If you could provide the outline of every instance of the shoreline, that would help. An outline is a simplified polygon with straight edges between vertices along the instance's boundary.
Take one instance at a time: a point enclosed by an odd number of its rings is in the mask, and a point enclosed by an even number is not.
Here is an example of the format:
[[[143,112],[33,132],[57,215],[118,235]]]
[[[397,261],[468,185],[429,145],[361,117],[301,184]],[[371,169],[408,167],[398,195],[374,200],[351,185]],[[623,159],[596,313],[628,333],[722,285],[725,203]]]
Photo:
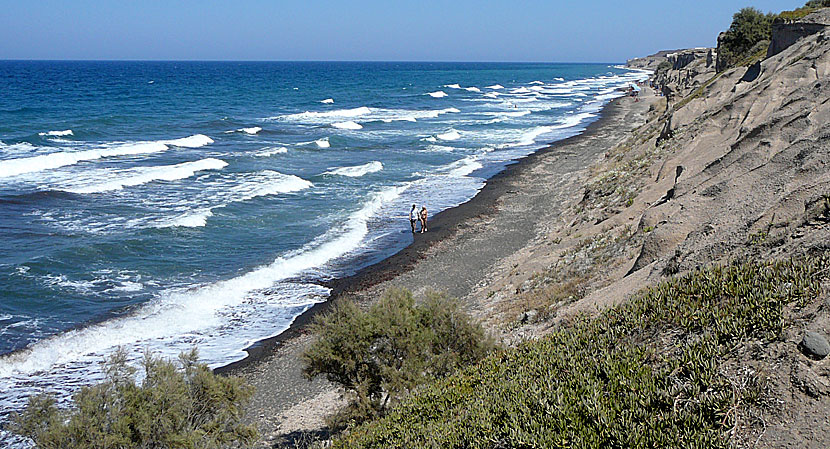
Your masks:
[[[431,232],[418,235],[416,241],[389,257],[348,276],[328,282],[332,292],[327,301],[314,306],[296,318],[289,328],[277,336],[261,340],[247,349],[248,357],[215,370],[219,374],[241,376],[256,392],[245,410],[246,421],[257,426],[262,438],[256,447],[292,447],[311,438],[327,438],[325,418],[345,403],[343,392],[321,376],[309,381],[303,374],[302,354],[313,340],[307,326],[317,314],[324,312],[336,301],[345,298],[361,304],[369,304],[391,287],[407,288],[417,297],[433,291],[457,298],[468,311],[495,335],[503,333],[504,319],[512,320],[503,308],[520,289],[532,270],[544,268],[522,262],[536,259],[555,248],[547,237],[554,227],[569,226],[573,207],[577,207],[592,176],[591,167],[607,158],[607,152],[647,119],[653,97],[640,103],[625,95],[607,103],[582,133],[549,144],[517,160],[490,178],[476,196],[464,203],[436,214],[431,221]]]
[[[589,138],[609,121],[619,104],[627,96],[623,96],[611,100],[599,110],[597,119],[589,124],[582,132],[548,144],[507,164],[504,168],[485,181],[485,185],[471,198],[463,203],[439,212],[430,219],[430,232],[423,234],[417,234],[415,240],[397,252],[348,276],[331,280],[323,284],[332,290],[325,301],[315,304],[294,319],[288,329],[277,335],[259,340],[244,349],[247,354],[245,358],[214,369],[214,373],[226,375],[239,375],[241,371],[276,353],[281,346],[302,335],[317,314],[326,312],[334,302],[346,296],[363,292],[412,270],[429,249],[453,236],[465,221],[492,212],[497,201],[508,191],[507,182],[522,171],[530,167],[540,158],[562,146],[573,144]]]

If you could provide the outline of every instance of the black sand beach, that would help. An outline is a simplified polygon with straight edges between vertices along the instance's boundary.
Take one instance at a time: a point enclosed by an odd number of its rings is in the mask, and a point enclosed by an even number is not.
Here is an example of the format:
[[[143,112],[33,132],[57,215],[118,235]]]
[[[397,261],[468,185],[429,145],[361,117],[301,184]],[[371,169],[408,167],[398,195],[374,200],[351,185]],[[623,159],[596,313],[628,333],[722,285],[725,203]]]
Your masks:
[[[369,302],[391,286],[407,287],[417,294],[429,290],[440,291],[463,300],[480,319],[486,318],[486,304],[468,297],[475,286],[487,282],[494,267],[521,249],[537,236],[537,230],[553,220],[573,201],[586,177],[586,169],[609,148],[643,120],[648,102],[635,103],[632,98],[624,97],[611,102],[601,111],[600,118],[589,125],[583,133],[554,143],[515,162],[487,181],[485,186],[471,201],[436,214],[430,221],[430,232],[417,234],[414,242],[389,258],[361,270],[352,276],[332,281],[329,286],[332,290],[329,301],[316,305],[295,320],[290,329],[277,336],[258,342],[247,350],[249,354],[246,359],[218,369],[219,373],[242,376],[257,389],[249,410],[249,418],[259,424],[266,447],[285,441],[285,435],[319,428],[324,417],[340,398],[334,387],[319,379],[309,381],[302,377],[299,357],[309,340],[305,329],[316,314],[326,311],[334,301],[347,297]]]

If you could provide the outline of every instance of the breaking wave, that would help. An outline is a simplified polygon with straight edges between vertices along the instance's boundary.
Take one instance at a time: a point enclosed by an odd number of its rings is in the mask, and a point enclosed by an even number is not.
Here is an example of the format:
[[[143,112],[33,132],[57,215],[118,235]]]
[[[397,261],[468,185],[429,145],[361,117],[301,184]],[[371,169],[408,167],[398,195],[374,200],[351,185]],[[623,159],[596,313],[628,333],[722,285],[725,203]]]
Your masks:
[[[348,121],[344,122],[340,122],[334,123],[331,126],[336,128],[350,130],[359,130],[363,128],[363,126],[353,121]]]
[[[228,165],[225,161],[213,158],[207,158],[197,161],[165,166],[147,167],[116,171],[110,174],[111,179],[101,182],[83,183],[61,188],[61,190],[82,194],[103,192],[124,189],[122,188],[141,185],[160,180],[169,181],[188,178],[200,171],[221,169]]]
[[[453,129],[445,133],[439,134],[438,133],[435,137],[438,139],[448,141],[456,140],[460,138],[461,138],[461,134],[456,130]]]
[[[381,171],[383,168],[383,164],[378,161],[372,161],[366,164],[355,166],[351,166],[335,168],[325,172],[324,174],[345,176],[352,177],[360,177],[367,174]]]
[[[42,132],[38,133],[39,136],[52,136],[56,137],[65,136],[69,136],[73,135],[73,131],[70,129],[66,130],[58,130],[54,131]]]
[[[131,143],[109,144],[97,149],[74,151],[64,151],[35,156],[0,161],[0,178],[53,169],[76,164],[83,161],[89,161],[104,158],[122,156],[128,156],[166,151],[171,146],[195,148],[213,143],[212,138],[199,134],[179,139]]]

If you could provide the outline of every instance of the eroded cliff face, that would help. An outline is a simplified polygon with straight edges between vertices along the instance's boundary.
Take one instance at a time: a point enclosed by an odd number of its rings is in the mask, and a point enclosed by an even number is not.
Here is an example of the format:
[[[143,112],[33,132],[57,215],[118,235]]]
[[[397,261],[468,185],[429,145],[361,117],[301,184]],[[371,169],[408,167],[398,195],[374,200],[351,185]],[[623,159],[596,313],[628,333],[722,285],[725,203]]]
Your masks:
[[[661,62],[671,62],[671,68],[653,77],[654,84],[672,89],[672,99],[654,98],[646,88],[643,100],[651,105],[647,122],[606,152],[591,170],[593,174],[583,188],[581,199],[542,238],[551,255],[537,249],[534,260],[547,261],[546,267],[519,285],[514,302],[532,301],[538,291],[558,294],[562,300],[544,307],[545,321],[532,324],[536,316],[525,314],[520,321],[525,334],[543,333],[565,323],[577,313],[595,311],[621,302],[644,287],[703,266],[744,258],[763,260],[830,254],[830,27],[798,38],[777,53],[749,67],[731,68],[717,74],[706,53],[670,60],[668,51]],[[734,364],[765,375],[767,405],[752,408],[753,418],[744,417],[740,428],[733,429],[738,446],[767,447],[830,447],[830,434],[815,423],[825,423],[830,413],[830,356],[816,361],[802,352],[807,331],[830,336],[830,285],[815,302],[787,310],[781,341],[753,348],[751,353],[734,353]]]
[[[656,70],[657,68],[662,62],[667,61],[667,55],[673,53],[683,50],[663,50],[654,54],[643,57],[635,58],[628,60],[626,65],[632,68],[648,70]]]
[[[779,26],[773,39],[778,52],[752,66],[728,69],[713,78],[692,97],[670,104],[665,113],[651,124],[646,134],[653,137],[626,150],[629,155],[663,153],[651,167],[652,179],[645,182],[632,204],[644,204],[632,242],[640,247],[625,277],[583,300],[583,308],[592,302],[607,301],[608,294],[622,297],[643,285],[704,265],[742,258],[784,258],[826,254],[830,251],[830,28],[813,21]],[[830,409],[830,360],[810,361],[798,349],[806,330],[815,330],[826,336],[830,330],[830,312],[826,296],[812,310],[793,310],[790,318],[799,325],[786,328],[781,343],[758,349],[759,367],[769,370],[769,387],[778,402],[775,407],[758,411],[764,427],[745,430],[758,439],[758,447],[830,447],[830,434],[816,430],[815,422],[825,422]],[[670,70],[668,80],[682,71]],[[748,357],[740,363],[756,363]],[[822,10],[819,19],[828,15]]]
[[[675,259],[681,269],[716,259],[732,248],[744,247],[749,234],[763,233],[776,242],[777,251],[793,251],[810,252],[812,248],[830,248],[830,228],[804,226],[816,217],[809,216],[810,205],[830,194],[830,36],[826,30],[805,38],[776,55],[748,68],[742,67],[727,70],[698,97],[676,110],[669,110],[672,138],[666,141],[674,153],[666,161],[657,181],[674,176],[671,167],[684,166],[683,174],[677,182],[673,200],[651,208],[644,215],[644,222],[655,226],[655,232],[648,237],[639,265],[644,266],[659,259],[664,250],[674,253],[660,244],[662,233],[673,236],[668,240],[677,240],[678,233],[683,235],[682,243],[676,247],[681,255]],[[814,231],[821,231],[814,238],[810,237]]]
[[[671,67],[666,70],[656,70],[653,81],[658,91],[668,98],[670,103],[675,100],[686,96],[699,87],[715,73],[714,56],[715,50],[711,48],[694,48],[680,51],[667,55],[667,60]]]
[[[628,66],[633,68],[655,70],[655,75],[652,80],[658,90],[671,101],[685,97],[701,86],[715,74],[720,73],[728,69],[724,60],[718,57],[724,34],[720,33],[717,39],[717,48],[698,48],[669,51],[662,51],[646,57],[632,59],[627,62]],[[767,52],[767,58],[778,54],[804,38],[826,30],[830,25],[830,8],[822,8],[796,20],[778,18],[773,22],[771,38]],[[744,81],[751,81],[756,74],[750,74]],[[757,71],[759,67],[755,66],[752,70]]]
[[[767,53],[767,57],[774,56],[794,44],[800,39],[825,30],[830,24],[830,9],[825,8],[817,11],[797,20],[787,20],[779,18],[774,21],[772,27],[772,39]]]

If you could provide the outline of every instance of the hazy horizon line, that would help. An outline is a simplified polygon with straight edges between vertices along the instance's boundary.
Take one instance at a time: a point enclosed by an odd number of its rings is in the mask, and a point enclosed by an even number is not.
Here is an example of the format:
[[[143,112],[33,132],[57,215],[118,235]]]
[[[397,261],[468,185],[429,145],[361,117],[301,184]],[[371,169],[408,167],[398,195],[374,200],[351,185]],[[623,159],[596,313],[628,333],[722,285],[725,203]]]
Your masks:
[[[299,59],[196,59],[79,59],[15,58],[0,58],[0,62],[299,62],[322,63],[340,62],[345,63],[494,63],[517,64],[623,64],[628,61],[550,61],[528,60],[431,60],[363,60],[333,59],[329,60],[315,59]]]

